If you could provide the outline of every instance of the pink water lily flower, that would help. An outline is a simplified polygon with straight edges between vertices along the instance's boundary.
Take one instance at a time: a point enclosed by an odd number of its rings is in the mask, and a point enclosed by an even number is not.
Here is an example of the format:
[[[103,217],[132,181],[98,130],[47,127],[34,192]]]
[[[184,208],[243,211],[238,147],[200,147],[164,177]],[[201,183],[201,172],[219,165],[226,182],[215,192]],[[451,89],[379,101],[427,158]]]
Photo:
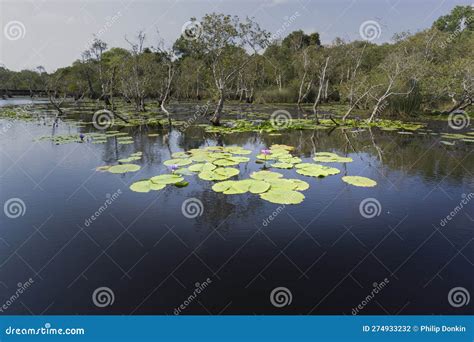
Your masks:
[[[270,155],[272,153],[271,150],[267,149],[262,149],[261,152],[263,155]]]
[[[171,172],[174,172],[180,167],[176,164],[174,164],[170,166]]]

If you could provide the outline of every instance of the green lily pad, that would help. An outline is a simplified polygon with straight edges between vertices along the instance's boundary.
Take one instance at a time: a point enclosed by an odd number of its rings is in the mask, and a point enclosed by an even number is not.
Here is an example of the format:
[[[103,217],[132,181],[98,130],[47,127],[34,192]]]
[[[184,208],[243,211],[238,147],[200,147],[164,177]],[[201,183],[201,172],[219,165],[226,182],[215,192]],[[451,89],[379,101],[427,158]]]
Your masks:
[[[174,185],[179,188],[181,188],[185,187],[189,185],[189,182],[185,181],[181,181],[174,184]]]
[[[232,181],[226,181],[217,183],[211,188],[217,192],[222,192],[225,194],[242,194],[248,192],[255,193],[253,194],[258,194],[262,193],[266,191],[270,188],[270,184],[266,182],[258,180],[250,179],[244,179],[246,180]]]
[[[177,152],[172,154],[172,158],[176,159],[183,158],[187,158],[190,156],[185,152]]]
[[[240,171],[238,169],[232,168],[217,168],[214,170],[203,171],[198,174],[199,178],[203,179],[204,180],[214,181],[225,180],[234,176],[238,175]]]
[[[271,166],[276,168],[285,169],[289,169],[293,168],[293,164],[289,163],[279,162],[275,163],[274,162]]]
[[[123,164],[119,165],[111,166],[107,171],[116,174],[120,174],[130,172],[135,172],[139,170],[140,170],[141,167],[139,165],[133,164]]]
[[[184,180],[184,178],[179,175],[173,174],[164,174],[156,176],[150,178],[150,181],[156,184],[174,184],[180,182]]]
[[[167,184],[158,184],[154,183],[149,180],[142,180],[134,183],[130,186],[130,190],[134,191],[135,192],[147,193],[151,190],[159,190],[163,189],[166,185]]]
[[[371,179],[365,177],[357,176],[345,176],[341,179],[345,182],[352,185],[360,187],[373,187],[377,185],[377,182]]]
[[[199,154],[194,154],[188,159],[194,162],[206,162],[214,160],[214,158],[210,158],[206,153],[197,153]]]
[[[184,166],[188,165],[192,163],[192,161],[188,159],[183,159],[179,158],[177,159],[171,159],[164,162],[163,164],[167,166],[175,165],[180,166]]]
[[[96,168],[96,171],[103,172],[105,172],[109,170],[111,166],[110,165],[106,165],[104,166],[100,166]]]
[[[260,195],[261,198],[268,201],[272,203],[281,204],[299,204],[304,200],[305,196],[301,193],[297,191],[276,189],[274,190],[270,189],[269,191],[261,194]]]
[[[200,164],[195,164],[188,167],[189,170],[193,172],[211,171],[217,168],[217,166],[211,163],[202,163]]]
[[[288,179],[297,185],[296,186],[293,190],[304,191],[308,189],[309,189],[309,184],[307,182],[297,179]]]
[[[334,175],[340,173],[340,170],[336,168],[321,165],[317,164],[304,163],[295,165],[297,169],[296,172],[303,175],[307,176],[316,177],[325,177],[330,175]]]
[[[222,159],[217,159],[211,162],[215,165],[220,166],[232,166],[237,165],[240,163],[237,161],[233,160],[230,158],[226,158]]]
[[[334,153],[326,152],[317,152],[319,153],[315,153],[315,157],[313,159],[314,161],[319,162],[329,162],[344,163],[353,162],[352,158],[346,157],[342,157]]]
[[[188,168],[182,167],[183,168],[179,168],[173,172],[174,174],[181,175],[193,175],[193,174]]]
[[[301,158],[296,157],[292,157],[288,158],[282,157],[284,158],[278,158],[278,161],[284,163],[297,164],[302,162]]]
[[[260,171],[254,172],[249,176],[254,179],[261,180],[275,179],[283,177],[283,175],[279,173],[270,171],[262,170],[264,171]]]

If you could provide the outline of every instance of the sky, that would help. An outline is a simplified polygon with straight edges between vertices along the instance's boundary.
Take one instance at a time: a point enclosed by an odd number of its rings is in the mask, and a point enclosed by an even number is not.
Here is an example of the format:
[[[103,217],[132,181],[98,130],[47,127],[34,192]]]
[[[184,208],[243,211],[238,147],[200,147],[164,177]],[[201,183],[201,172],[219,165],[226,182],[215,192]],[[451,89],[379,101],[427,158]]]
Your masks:
[[[80,58],[82,52],[86,49],[94,35],[107,42],[109,46],[128,47],[125,37],[131,38],[142,29],[147,35],[147,45],[156,45],[158,32],[167,45],[171,46],[181,33],[183,25],[192,17],[201,18],[204,14],[214,12],[237,15],[243,18],[247,16],[253,17],[264,28],[277,37],[283,37],[292,31],[301,29],[307,33],[319,32],[323,44],[331,43],[337,36],[349,41],[361,39],[361,35],[375,43],[389,42],[395,33],[409,31],[413,33],[429,27],[440,16],[448,13],[457,5],[471,5],[472,1],[434,0],[255,0],[73,0],[0,0],[0,63],[12,70],[33,69],[40,65],[50,72],[58,68],[70,65],[74,61]]]

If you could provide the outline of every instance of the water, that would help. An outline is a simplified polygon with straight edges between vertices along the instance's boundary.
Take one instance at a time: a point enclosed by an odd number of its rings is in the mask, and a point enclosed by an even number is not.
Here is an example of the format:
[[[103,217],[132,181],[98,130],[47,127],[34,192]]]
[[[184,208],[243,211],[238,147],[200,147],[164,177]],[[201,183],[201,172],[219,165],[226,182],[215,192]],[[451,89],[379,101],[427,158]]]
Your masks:
[[[0,120],[3,130],[0,136],[1,204],[12,198],[20,198],[25,206],[24,215],[14,219],[1,214],[0,267],[0,303],[4,303],[31,277],[35,282],[3,310],[8,314],[173,314],[182,305],[180,314],[351,314],[360,303],[360,314],[472,314],[472,304],[456,308],[448,303],[448,292],[458,285],[473,293],[473,200],[443,227],[439,223],[463,200],[462,195],[474,192],[472,145],[458,141],[455,146],[441,146],[439,135],[401,135],[376,129],[355,132],[338,130],[297,131],[275,136],[246,133],[223,135],[205,133],[198,127],[170,132],[149,127],[124,128],[135,138],[132,145],[118,145],[115,139],[108,139],[106,144],[77,143],[58,145],[46,141],[34,142],[37,137],[49,134],[68,134],[92,130],[91,126],[77,128],[64,121],[55,128],[41,117],[29,122]],[[299,175],[293,170],[276,170],[291,178],[299,178],[311,183],[302,204],[284,207],[264,201],[254,194],[227,196],[211,191],[211,183],[194,176],[186,177],[191,184],[185,188],[168,187],[161,191],[143,194],[131,192],[127,187],[134,181],[166,172],[162,162],[170,158],[170,153],[212,145],[237,145],[256,151],[275,143],[296,146],[294,153],[309,162],[314,151],[331,151],[354,158],[354,163],[333,165],[342,171],[339,175],[316,179]],[[95,172],[97,166],[113,163],[137,151],[143,151],[140,172],[121,175]],[[291,290],[292,303],[279,309],[272,305],[269,294],[278,286]],[[345,174],[366,176],[379,182],[375,188],[360,188],[347,185],[340,179]],[[93,293],[99,287],[109,287],[114,293],[114,304],[102,308],[94,305]],[[182,213],[182,203],[189,198],[199,199],[203,206],[202,215],[187,219]],[[361,216],[359,204],[368,197],[380,202],[380,214],[371,219]],[[240,166],[241,178],[260,168],[253,160]],[[115,199],[93,222],[84,223],[110,198]],[[430,123],[434,129],[449,131],[445,123]],[[381,282],[387,284],[372,298],[366,299]],[[188,105],[175,112],[192,112]],[[148,137],[149,133],[158,133],[159,137]]]

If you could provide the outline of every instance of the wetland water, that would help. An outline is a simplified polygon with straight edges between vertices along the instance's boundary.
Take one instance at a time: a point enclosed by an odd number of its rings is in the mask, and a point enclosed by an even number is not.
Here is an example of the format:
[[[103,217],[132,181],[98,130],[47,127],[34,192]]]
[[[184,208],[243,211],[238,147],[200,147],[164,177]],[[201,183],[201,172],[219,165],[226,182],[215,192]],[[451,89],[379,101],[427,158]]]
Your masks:
[[[454,145],[444,145],[438,132],[460,133],[441,121],[428,123],[427,130],[407,134],[377,129],[329,129],[282,132],[278,135],[250,132],[228,134],[206,133],[202,127],[169,130],[143,126],[117,128],[133,138],[133,143],[120,144],[117,137],[108,138],[102,145],[91,142],[59,144],[37,138],[47,135],[76,135],[96,131],[92,125],[76,125],[77,120],[91,121],[91,111],[81,110],[54,125],[47,115],[51,111],[39,104],[37,118],[26,121],[1,119],[1,204],[15,197],[24,202],[23,215],[14,219],[1,214],[0,267],[0,301],[5,302],[31,277],[35,282],[8,306],[7,314],[172,314],[186,301],[179,314],[350,314],[364,301],[360,314],[468,314],[470,306],[455,308],[448,303],[449,290],[460,285],[474,294],[473,277],[474,198],[442,226],[441,221],[467,196],[474,192],[472,143],[456,140]],[[274,170],[289,178],[302,179],[310,184],[301,205],[282,205],[270,203],[253,194],[226,195],[212,191],[212,183],[193,175],[184,177],[190,185],[183,188],[168,186],[162,190],[140,193],[129,191],[129,185],[136,181],[169,172],[163,164],[173,153],[208,146],[240,146],[251,151],[250,162],[238,164],[240,180],[263,167],[255,162],[255,154],[275,143],[294,146],[293,155],[311,163],[314,152],[332,152],[353,158],[353,162],[327,164],[341,170],[339,174],[321,178],[305,177],[291,170]],[[138,151],[143,152],[142,159],[132,162],[141,166],[140,171],[121,174],[94,171],[98,166],[114,164]],[[93,305],[93,292],[101,286],[113,289],[114,303],[104,308]],[[291,290],[292,299],[289,305],[277,309],[270,301],[270,294],[277,286]],[[361,175],[377,181],[376,188],[354,187],[340,180],[344,175]],[[202,204],[200,215],[191,219],[182,214],[182,203],[196,197]],[[361,214],[360,203],[367,199],[376,199],[376,216],[368,218]],[[174,117],[183,120],[192,109],[183,105],[173,108]],[[368,301],[367,297],[383,281],[385,285]],[[271,112],[279,107],[261,107],[260,112]],[[96,214],[108,199],[107,209]],[[236,114],[240,108],[227,107]]]

